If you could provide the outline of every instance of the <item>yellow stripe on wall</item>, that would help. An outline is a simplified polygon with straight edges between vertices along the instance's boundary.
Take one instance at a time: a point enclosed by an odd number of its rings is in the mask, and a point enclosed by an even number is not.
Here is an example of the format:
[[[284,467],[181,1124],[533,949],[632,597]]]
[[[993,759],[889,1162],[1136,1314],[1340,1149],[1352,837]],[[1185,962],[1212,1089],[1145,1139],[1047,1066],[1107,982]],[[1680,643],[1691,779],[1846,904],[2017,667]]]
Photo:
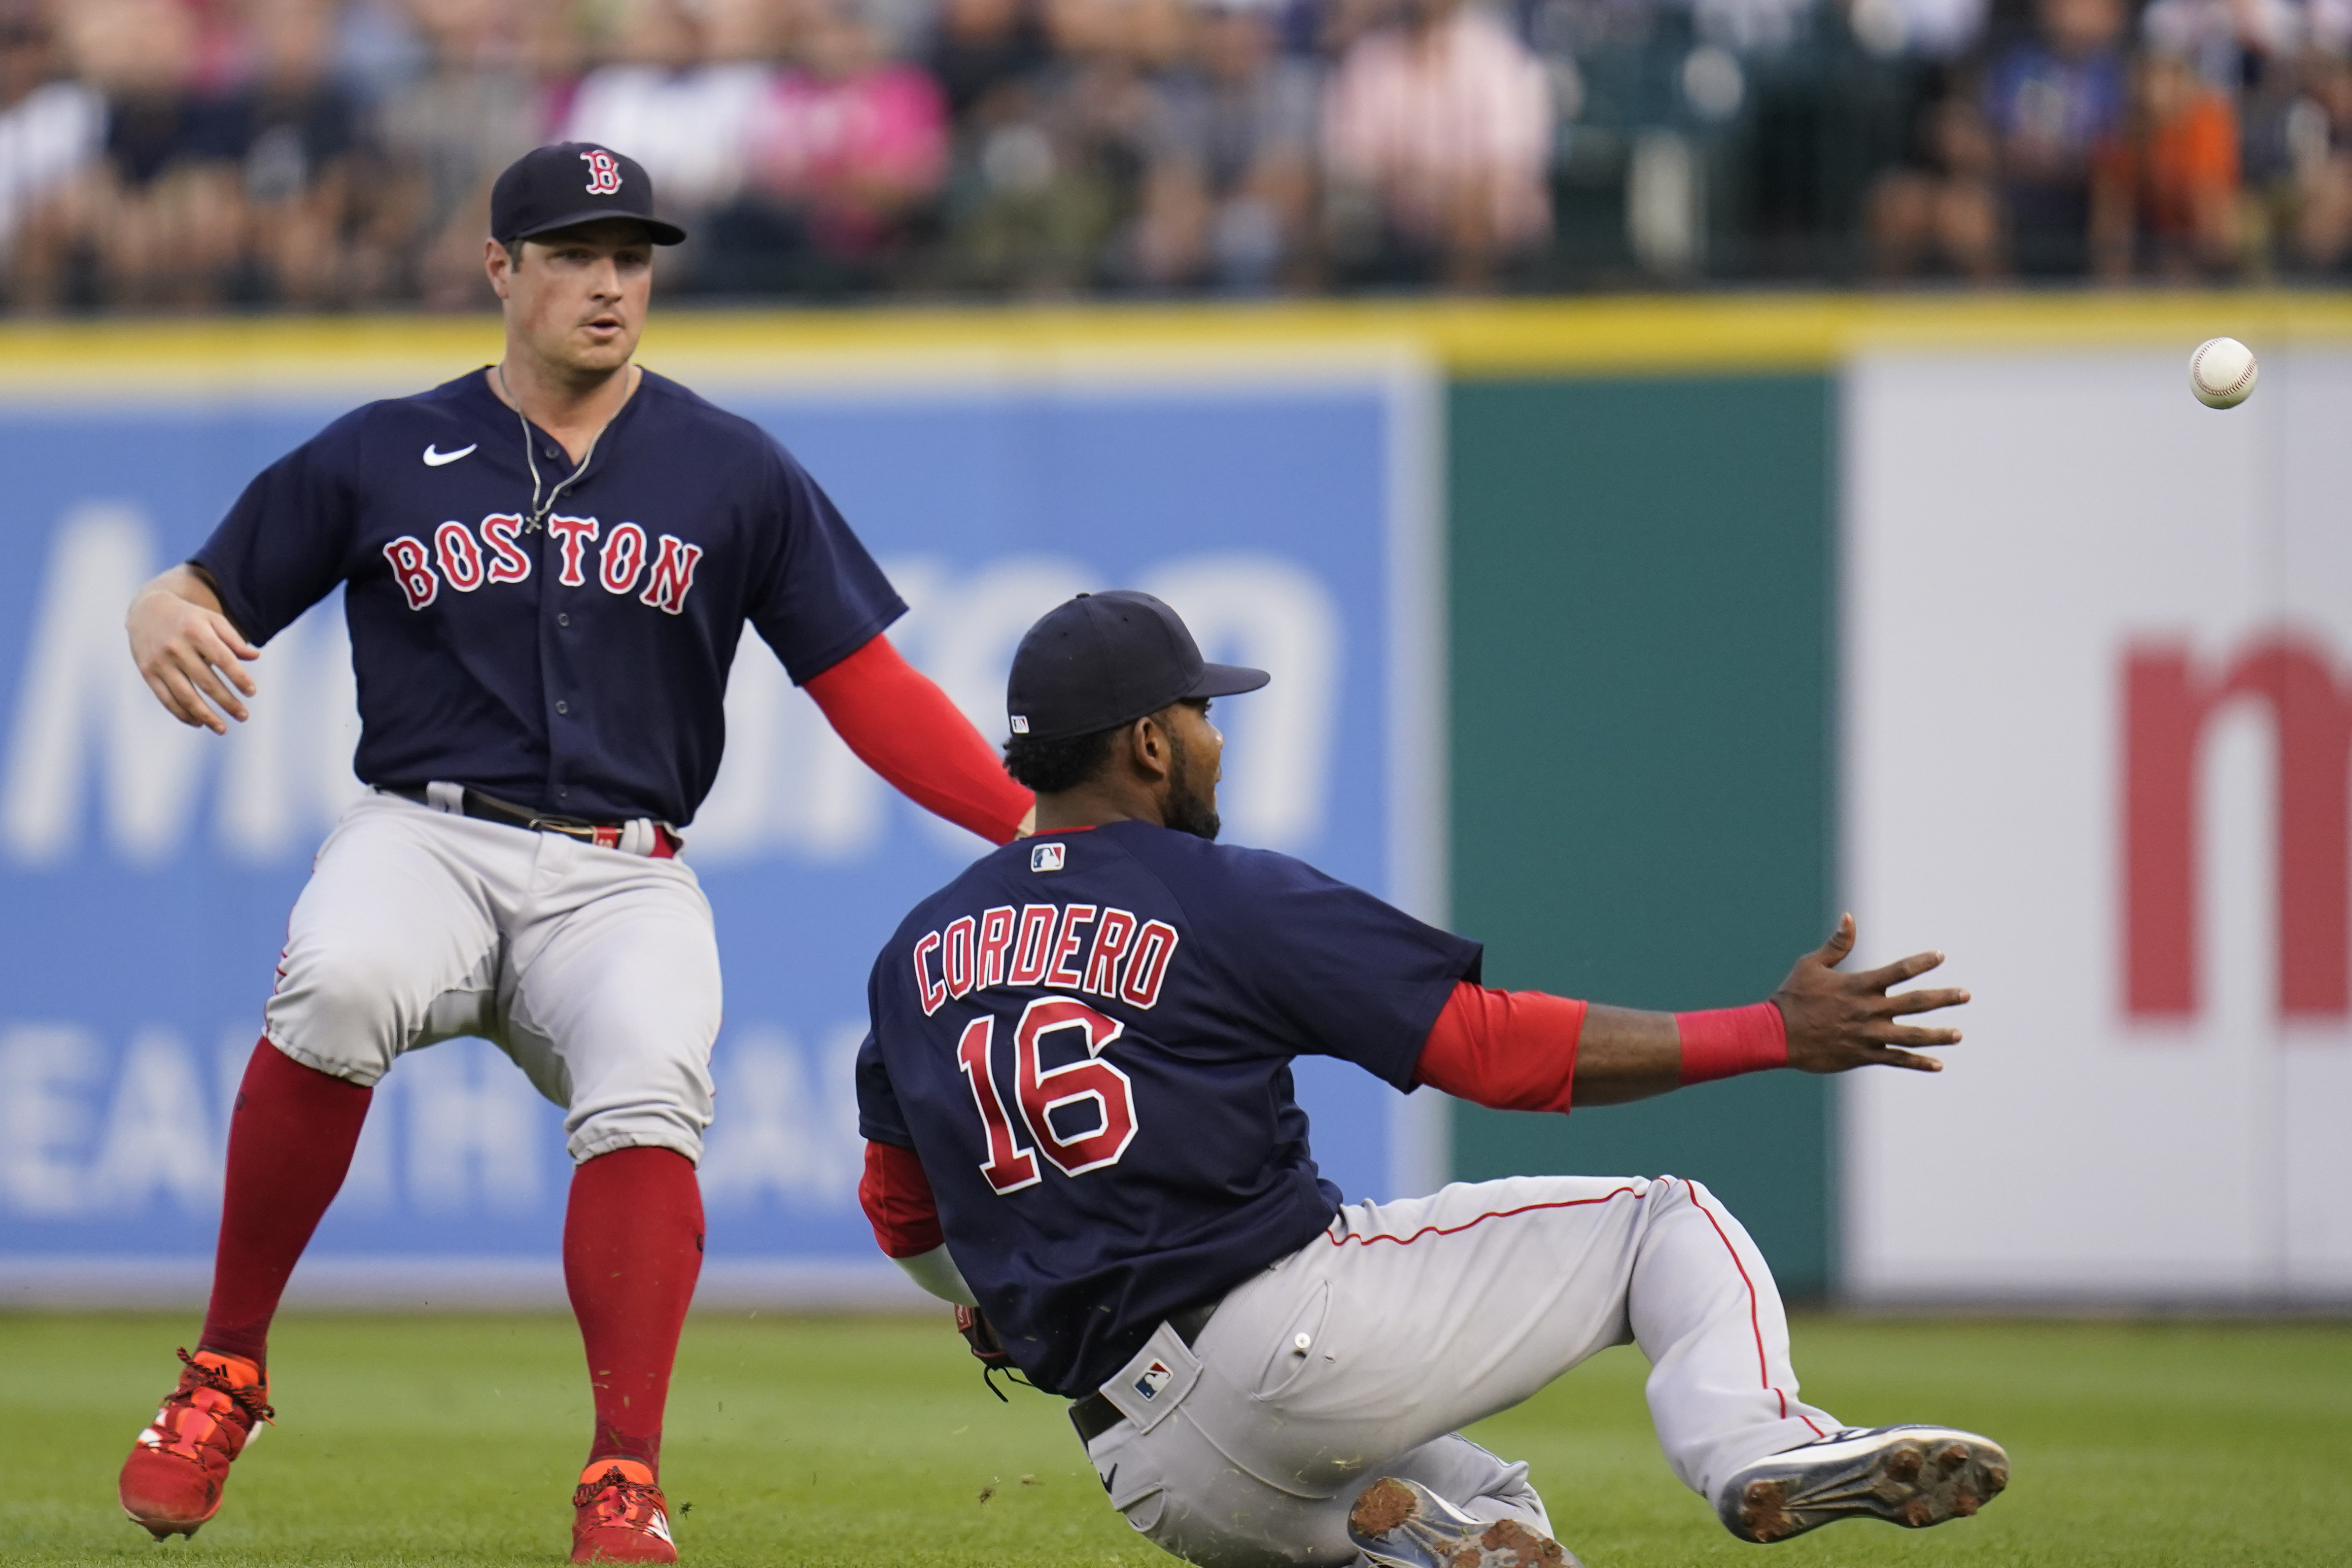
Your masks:
[[[1221,360],[1407,350],[1461,377],[1821,370],[1863,349],[1986,350],[2189,347],[2223,332],[2273,350],[2289,342],[2352,343],[2352,292],[2119,292],[1877,296],[1816,294],[1521,299],[730,311],[656,307],[641,352],[653,364],[667,359],[756,374],[766,366],[806,371],[870,361],[947,361],[982,370],[1044,369],[1060,362],[1181,360],[1209,369]],[[370,383],[427,385],[499,355],[499,322],[484,315],[10,323],[0,326],[0,385],[15,399],[54,392],[178,397],[210,389]]]

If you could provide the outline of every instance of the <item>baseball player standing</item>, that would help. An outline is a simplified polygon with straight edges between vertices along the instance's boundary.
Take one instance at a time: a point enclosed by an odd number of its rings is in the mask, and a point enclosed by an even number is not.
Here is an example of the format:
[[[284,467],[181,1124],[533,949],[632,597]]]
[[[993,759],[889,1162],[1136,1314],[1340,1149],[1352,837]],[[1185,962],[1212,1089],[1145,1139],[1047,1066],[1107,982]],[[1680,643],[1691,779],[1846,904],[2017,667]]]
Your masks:
[[[134,658],[155,695],[182,721],[224,733],[256,691],[242,662],[339,583],[343,586],[363,729],[354,766],[371,790],[336,824],[294,911],[265,1026],[236,1100],[213,1294],[197,1351],[121,1472],[122,1505],[155,1535],[191,1534],[217,1511],[228,1469],[268,1408],[266,1336],[285,1282],[346,1173],[375,1083],[401,1053],[462,1033],[491,1038],[566,1115],[573,1176],[562,1253],[593,1386],[595,1432],[574,1499],[573,1560],[676,1561],[656,1474],[664,1399],[704,1239],[695,1167],[713,1108],[709,1061],[721,1015],[711,911],[677,851],[721,760],[725,682],[747,622],[866,761],[919,803],[1000,843],[1015,836],[1033,803],[946,696],[900,659],[882,633],[905,606],[816,484],[761,430],[631,362],[648,305],[653,246],[678,243],[637,162],[600,145],[567,142],[526,154],[496,182],[485,267],[503,308],[502,361],[417,396],[373,403],[345,416],[258,476],[194,558],[142,590],[127,618]]]
[[[1037,792],[1036,836],[984,857],[908,916],[872,969],[858,1087],[868,1166],[862,1195],[882,1247],[937,1295],[981,1308],[1009,1357],[1039,1388],[1061,1394],[1114,1507],[1165,1550],[1202,1565],[1373,1563],[1524,1568],[1568,1561],[1526,1471],[1460,1436],[1457,1428],[1520,1402],[1596,1351],[1633,1341],[1652,1361],[1647,1397],[1668,1462],[1742,1540],[1778,1541],[1847,1515],[1924,1526],[1973,1512],[2006,1485],[2007,1458],[1987,1438],[1939,1427],[1852,1429],[1799,1398],[1782,1310],[1765,1261],[1739,1224],[1699,1184],[1678,1178],[1522,1177],[1447,1187],[1429,1198],[1349,1204],[1317,1176],[1289,1064],[1300,1053],[1346,1058],[1405,1091],[1424,1083],[1493,1107],[1567,1112],[1758,1069],[1939,1068],[1901,1047],[1955,1043],[1958,1032],[1899,1020],[1967,1000],[1961,990],[1887,992],[1941,961],[1924,954],[1863,974],[1834,971],[1853,943],[1850,919],[1763,1004],[1716,1012],[1655,1014],[1480,986],[1481,949],[1283,855],[1215,845],[1222,737],[1207,720],[1209,699],[1261,686],[1264,672],[1205,664],[1176,613],[1145,594],[1109,591],[1062,604],[1028,632],[1011,671],[1009,768]]]

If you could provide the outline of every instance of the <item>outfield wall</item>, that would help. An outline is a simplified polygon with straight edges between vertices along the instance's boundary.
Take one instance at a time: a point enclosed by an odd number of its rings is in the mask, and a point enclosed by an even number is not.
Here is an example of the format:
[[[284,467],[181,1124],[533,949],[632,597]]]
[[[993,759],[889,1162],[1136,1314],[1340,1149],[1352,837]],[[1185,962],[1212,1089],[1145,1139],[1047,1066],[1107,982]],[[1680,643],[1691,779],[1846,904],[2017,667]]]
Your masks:
[[[1487,981],[1664,1009],[1734,1005],[1764,995],[1818,932],[1831,904],[1829,684],[1832,632],[1831,382],[1819,373],[1469,381],[1454,386],[1450,411],[1455,920],[1488,941]],[[1454,1166],[1468,1178],[1528,1170],[1672,1171],[1706,1181],[1740,1214],[1790,1288],[1819,1294],[1829,1279],[1829,1102],[1819,1081],[1779,1074],[1702,1087],[1661,1102],[1561,1117],[1458,1108]]]
[[[904,643],[990,729],[1009,641],[1043,603],[1097,579],[1156,583],[1230,656],[1273,664],[1277,688],[1231,708],[1233,836],[1290,848],[1488,941],[1488,981],[1679,1008],[1751,999],[1847,905],[1874,956],[1933,942],[1982,998],[1941,1080],[1843,1086],[1780,1074],[1561,1121],[1402,1098],[1328,1063],[1302,1073],[1327,1169],[1356,1194],[1520,1170],[1671,1170],[1709,1181],[1748,1219],[1789,1289],[1869,1300],[2352,1300],[2351,1249],[2325,1203],[2352,1096],[2344,1016],[2342,703],[2346,600],[2336,475],[2352,308],[2327,298],[2223,297],[1930,302],[1832,298],[667,318],[645,358],[775,428],[833,490],[915,604]],[[0,594],[0,1288],[5,1299],[184,1299],[203,1279],[226,1103],[307,849],[349,793],[349,684],[331,615],[269,651],[278,711],[224,747],[161,721],[119,653],[125,585],[190,547],[252,469],[358,397],[428,384],[496,351],[488,323],[367,321],[19,328],[0,333],[0,441],[15,481],[0,518],[19,569]],[[977,846],[922,822],[842,751],[755,643],[738,664],[729,768],[689,845],[719,909],[730,986],[712,1155],[710,1294],[766,1301],[894,1300],[858,1221],[842,1067],[871,937]],[[553,1300],[562,1168],[552,1115],[486,1047],[453,1042],[403,1064],[301,1288],[356,1301]],[[2209,415],[2180,387],[2187,346],[2225,329],[2266,353],[2265,384],[2246,411]],[[2122,879],[2129,776],[2187,828],[2138,816],[2166,891]],[[2128,692],[2189,747],[2135,771],[2116,760]],[[2275,795],[2291,893],[2265,893]],[[2266,774],[2269,711],[2285,716],[2287,785]],[[2198,965],[2187,1005],[2158,973],[2182,950]],[[2124,951],[2167,1012],[2134,1010]]]

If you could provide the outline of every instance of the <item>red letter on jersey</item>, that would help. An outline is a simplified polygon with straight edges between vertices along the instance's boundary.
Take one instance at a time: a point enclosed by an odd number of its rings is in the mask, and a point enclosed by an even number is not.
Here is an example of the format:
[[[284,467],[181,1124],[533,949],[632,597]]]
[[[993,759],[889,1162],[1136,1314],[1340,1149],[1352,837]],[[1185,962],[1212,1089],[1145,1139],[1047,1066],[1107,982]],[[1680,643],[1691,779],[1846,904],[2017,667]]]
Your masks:
[[[645,531],[634,522],[623,522],[615,527],[601,551],[599,567],[601,585],[609,592],[618,595],[628,593],[635,586],[644,569],[646,543]]]
[[[1058,908],[1050,904],[1025,904],[1006,983],[1014,986],[1034,986],[1042,979],[1048,966]]]
[[[435,539],[437,560],[442,575],[455,590],[469,592],[479,587],[485,580],[483,557],[470,531],[461,521],[450,520],[443,523],[436,530]]]
[[[1005,979],[1007,953],[1016,924],[1015,912],[1009,906],[996,906],[983,912],[979,927],[977,987],[983,988],[1002,984]]]
[[[1105,909],[1097,926],[1097,936],[1086,967],[1082,990],[1108,998],[1118,994],[1119,964],[1129,951],[1137,925],[1135,915],[1122,909],[1112,907]]]
[[[957,1051],[959,1066],[968,1080],[983,1123],[990,1158],[979,1167],[993,1190],[1003,1195],[1036,1184],[1042,1177],[1034,1155],[1019,1147],[992,1073],[993,1017],[985,1015],[969,1024],[961,1037]]]
[[[1093,922],[1097,907],[1090,904],[1071,904],[1065,908],[1053,950],[1053,961],[1043,979],[1045,985],[1075,991],[1080,988],[1081,975],[1067,967],[1068,960],[1076,956],[1085,940],[1077,928]]]
[[[1180,937],[1171,926],[1155,919],[1143,926],[1120,993],[1121,998],[1136,1008],[1148,1010],[1155,1005],[1172,954]]]
[[[674,615],[682,612],[683,603],[692,585],[695,570],[703,553],[702,547],[688,544],[672,535],[660,536],[659,551],[641,601]]]
[[[519,545],[516,538],[523,518],[514,514],[494,514],[485,517],[480,525],[482,535],[494,558],[488,565],[487,579],[490,583],[520,582],[530,578],[532,564],[530,558]]]
[[[944,977],[950,996],[960,998],[971,993],[974,983],[973,941],[975,922],[967,915],[946,926],[944,933]]]
[[[934,985],[926,956],[938,952],[940,945],[940,933],[933,932],[927,935],[917,943],[912,954],[920,1002],[926,1016],[933,1015],[949,998],[949,990],[944,983]]]
[[[600,524],[595,517],[578,517],[557,515],[547,519],[547,532],[562,543],[562,562],[559,580],[563,586],[583,586],[583,556],[584,542],[598,538]]]
[[[404,536],[388,542],[383,549],[411,611],[419,611],[430,605],[436,598],[439,583],[429,564],[429,552],[422,542],[413,537]]]
[[[1073,1176],[1118,1162],[1137,1130],[1130,1081],[1119,1069],[1097,1058],[1122,1031],[1123,1026],[1072,997],[1044,997],[1030,1002],[1016,1030],[1018,1094],[1024,1117],[1038,1148],[1065,1174]],[[1062,1030],[1079,1030],[1087,1055],[1080,1061],[1051,1070],[1043,1067],[1040,1047],[1045,1036]],[[1054,1125],[1053,1112],[1087,1099],[1096,1101],[1097,1124],[1089,1131],[1066,1133]]]

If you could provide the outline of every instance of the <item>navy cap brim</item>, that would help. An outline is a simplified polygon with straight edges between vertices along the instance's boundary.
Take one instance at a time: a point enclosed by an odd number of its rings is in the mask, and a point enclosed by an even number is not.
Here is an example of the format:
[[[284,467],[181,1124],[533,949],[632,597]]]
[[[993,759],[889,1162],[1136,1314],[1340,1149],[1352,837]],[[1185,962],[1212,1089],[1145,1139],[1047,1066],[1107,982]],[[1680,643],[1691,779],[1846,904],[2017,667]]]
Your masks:
[[[1201,676],[1183,695],[1187,698],[1205,698],[1238,695],[1260,689],[1269,683],[1270,675],[1267,672],[1251,667],[1213,664],[1204,664]]]
[[[640,213],[617,209],[605,209],[567,214],[557,220],[539,225],[505,238],[519,241],[607,219],[621,219],[637,223],[645,228],[655,245],[673,246],[684,243],[687,233],[677,225]]]

